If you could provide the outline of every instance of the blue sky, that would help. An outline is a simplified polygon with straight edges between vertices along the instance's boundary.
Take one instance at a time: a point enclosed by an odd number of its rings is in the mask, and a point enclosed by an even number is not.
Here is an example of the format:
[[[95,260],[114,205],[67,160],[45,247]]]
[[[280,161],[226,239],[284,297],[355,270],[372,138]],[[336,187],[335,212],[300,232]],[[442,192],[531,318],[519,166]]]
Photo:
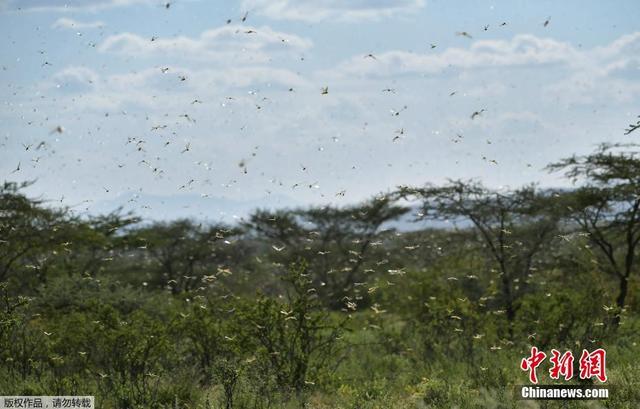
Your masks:
[[[253,207],[355,202],[402,184],[440,183],[449,178],[477,178],[495,187],[537,182],[545,186],[566,185],[565,181],[542,170],[548,163],[571,154],[590,152],[599,142],[632,142],[638,135],[623,135],[624,128],[640,114],[640,31],[637,24],[638,1],[601,1],[255,0],[232,1],[176,0],[171,2],[151,0],[0,0],[0,100],[0,173],[5,180],[36,180],[29,193],[71,205],[77,212],[103,212],[121,205],[149,218],[188,216],[218,220],[240,216]]]

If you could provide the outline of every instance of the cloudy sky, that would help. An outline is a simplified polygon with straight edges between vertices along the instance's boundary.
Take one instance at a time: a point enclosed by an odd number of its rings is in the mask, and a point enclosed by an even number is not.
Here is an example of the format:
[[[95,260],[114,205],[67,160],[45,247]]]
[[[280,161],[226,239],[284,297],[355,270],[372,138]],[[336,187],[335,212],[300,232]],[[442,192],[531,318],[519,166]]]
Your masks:
[[[640,134],[624,135],[624,128],[640,114],[640,3],[636,0],[609,2],[600,1],[272,0],[215,1],[195,0],[0,0],[0,174],[5,181],[37,180],[28,193],[72,206],[77,212],[104,212],[121,205],[151,219],[187,216],[219,220],[241,215],[252,207],[356,202],[401,184],[439,183],[449,178],[477,178],[495,187],[537,182],[547,187],[566,184],[558,175],[549,175],[542,169],[548,163],[571,154],[590,152],[599,142],[633,142]]]

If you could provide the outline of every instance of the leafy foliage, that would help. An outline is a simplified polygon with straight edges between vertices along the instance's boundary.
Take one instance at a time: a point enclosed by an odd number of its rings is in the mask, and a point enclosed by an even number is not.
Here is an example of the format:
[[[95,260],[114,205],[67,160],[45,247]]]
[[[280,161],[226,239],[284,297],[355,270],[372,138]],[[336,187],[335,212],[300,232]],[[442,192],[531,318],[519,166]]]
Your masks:
[[[636,252],[640,234],[638,191],[640,163],[631,147],[604,146],[591,155],[572,157],[550,167],[581,183],[572,190],[542,190],[534,186],[496,191],[474,182],[454,181],[442,186],[408,187],[354,206],[256,212],[240,226],[198,224],[190,220],[145,224],[132,215],[115,214],[81,218],[23,194],[24,185],[4,183],[0,197],[0,390],[16,394],[95,395],[100,406],[119,408],[254,408],[519,407],[510,385],[523,383],[526,376],[517,365],[532,346],[573,350],[607,348],[612,398],[601,403],[606,407],[637,408],[638,351],[637,332],[640,328]],[[411,229],[396,229],[410,211],[417,222]],[[580,407],[577,403],[563,402],[545,407]]]

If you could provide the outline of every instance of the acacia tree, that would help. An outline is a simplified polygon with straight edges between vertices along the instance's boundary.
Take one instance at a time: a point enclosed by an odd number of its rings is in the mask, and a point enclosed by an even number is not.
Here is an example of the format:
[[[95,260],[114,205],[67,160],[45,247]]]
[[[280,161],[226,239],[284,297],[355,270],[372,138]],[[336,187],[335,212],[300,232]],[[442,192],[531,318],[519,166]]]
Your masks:
[[[218,275],[227,270],[231,251],[226,250],[231,240],[242,232],[238,229],[231,228],[225,225],[210,225],[196,224],[189,220],[179,220],[168,223],[158,223],[139,229],[132,233],[131,241],[150,258],[155,265],[160,276],[155,277],[155,284],[161,287],[168,286],[173,293],[193,290],[204,281],[217,279]]]
[[[303,259],[307,261],[309,272],[322,300],[332,307],[337,308],[344,306],[344,297],[350,297],[357,293],[356,284],[366,281],[366,263],[372,259],[373,249],[379,242],[384,224],[396,219],[409,210],[396,204],[387,196],[381,196],[359,205],[340,208],[326,206],[290,211],[256,211],[244,225],[255,234],[269,244],[272,260],[283,267],[291,260]]]
[[[69,240],[64,244],[71,249],[63,252],[64,258],[64,269],[70,274],[76,270],[94,277],[100,271],[105,269],[106,265],[114,260],[114,256],[119,254],[129,246],[129,231],[141,220],[131,213],[121,213],[121,208],[105,215],[94,216],[87,220],[81,220],[77,217],[72,220],[73,224],[69,236]]]
[[[553,204],[553,192],[541,191],[532,186],[514,190],[497,191],[489,189],[476,182],[452,181],[443,187],[429,186],[422,188],[401,187],[398,192],[399,196],[406,199],[416,199],[421,201],[421,219],[471,222],[481,241],[485,246],[498,274],[498,290],[500,297],[499,301],[507,318],[509,338],[513,338],[513,326],[519,306],[519,299],[529,290],[531,274],[535,263],[555,231],[560,217]]]
[[[627,135],[628,135],[632,132],[640,128],[640,120],[639,120],[634,124],[629,124],[628,128],[626,129],[625,130],[624,134]],[[640,116],[639,117],[640,119]]]
[[[20,191],[33,183],[28,182],[19,184],[11,182],[5,182],[0,188],[0,281],[13,280],[19,285],[25,285],[34,277],[40,282],[46,281],[46,276],[42,270],[41,266],[58,252],[63,250],[63,246],[68,240],[67,234],[70,221],[66,208],[56,209],[47,208],[42,200],[29,198]]]
[[[598,250],[600,268],[618,280],[618,292],[615,300],[618,310],[613,322],[617,326],[620,322],[620,314],[624,308],[629,291],[629,279],[637,267],[636,255],[640,241],[640,152],[635,149],[639,146],[634,144],[601,144],[593,153],[582,156],[575,155],[548,166],[550,171],[565,171],[565,176],[581,186],[565,195],[570,218],[588,237],[590,241]]]
[[[46,283],[53,276],[66,275],[70,276],[79,273],[95,276],[114,260],[113,256],[126,247],[128,236],[124,234],[127,228],[136,224],[139,220],[131,214],[121,214],[121,209],[103,216],[82,217],[75,215],[66,207],[51,207],[43,200],[26,196],[22,191],[33,183],[29,182],[22,183],[6,182],[0,186],[0,281],[7,280],[26,289],[32,289],[38,284]]]

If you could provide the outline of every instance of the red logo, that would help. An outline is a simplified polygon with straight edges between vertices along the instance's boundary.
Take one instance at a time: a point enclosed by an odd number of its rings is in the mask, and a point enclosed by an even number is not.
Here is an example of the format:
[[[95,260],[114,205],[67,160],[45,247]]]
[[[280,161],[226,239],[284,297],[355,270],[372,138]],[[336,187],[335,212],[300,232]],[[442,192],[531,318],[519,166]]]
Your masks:
[[[579,361],[580,372],[579,375],[580,379],[588,379],[595,377],[601,382],[606,382],[607,378],[606,373],[606,350],[599,348],[590,353],[586,350],[583,351]],[[562,354],[557,349],[552,349],[550,360],[552,366],[549,370],[550,379],[560,379],[561,375],[567,381],[573,378],[574,374],[574,357],[571,351],[567,351]],[[544,352],[539,351],[537,347],[533,346],[529,356],[522,359],[520,366],[523,371],[529,371],[529,381],[534,384],[538,384],[538,379],[536,370],[548,356]]]
[[[574,359],[573,355],[570,350],[561,355],[559,351],[552,349],[552,356],[550,360],[553,365],[549,371],[551,379],[559,379],[560,375],[564,376],[564,380],[570,380],[573,376],[573,365]]]
[[[537,347],[533,346],[531,349],[531,354],[529,358],[523,358],[521,362],[521,369],[525,371],[529,370],[529,378],[531,383],[537,384],[538,382],[536,372],[536,368],[543,362],[546,357],[546,353],[538,351]]]
[[[606,351],[600,348],[590,353],[586,350],[583,350],[580,360],[580,379],[587,379],[594,376],[601,382],[606,382],[607,378],[606,373]]]

